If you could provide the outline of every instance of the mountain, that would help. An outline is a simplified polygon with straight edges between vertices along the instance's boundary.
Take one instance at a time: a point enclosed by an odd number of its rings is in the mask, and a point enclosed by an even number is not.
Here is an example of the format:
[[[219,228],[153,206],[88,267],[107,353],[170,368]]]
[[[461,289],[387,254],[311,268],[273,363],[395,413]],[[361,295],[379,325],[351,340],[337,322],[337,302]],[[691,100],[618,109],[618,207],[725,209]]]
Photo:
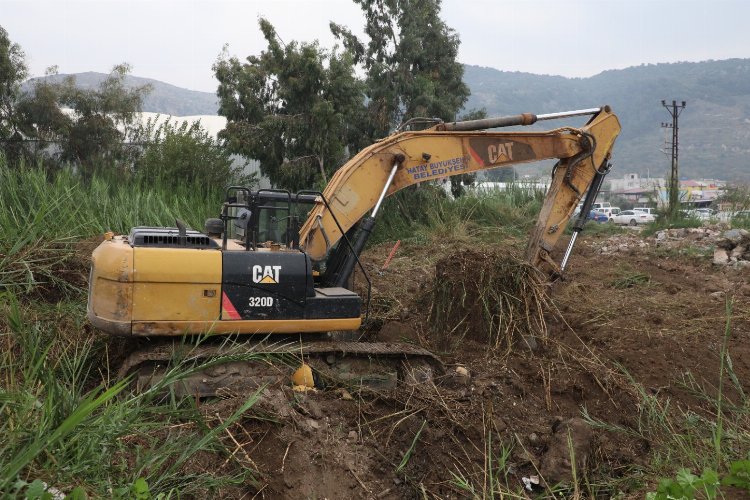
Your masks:
[[[465,66],[464,80],[472,92],[466,109],[485,108],[489,116],[495,116],[531,112],[536,114],[593,107],[609,103],[620,119],[623,130],[615,146],[613,164],[616,169],[612,175],[619,177],[626,172],[649,173],[653,176],[666,174],[670,168],[670,157],[661,152],[665,147],[665,138],[671,141],[671,131],[661,127],[662,122],[671,122],[671,117],[661,103],[663,99],[669,104],[673,99],[687,104],[679,118],[679,165],[681,177],[710,178],[750,182],[750,58],[692,63],[653,64],[603,72],[588,78],[570,78],[504,71],[476,66]],[[538,124],[535,128],[548,128],[553,122]],[[582,124],[573,120],[565,124]]]
[[[142,86],[148,84],[152,86],[152,90],[145,98],[143,104],[143,111],[167,114],[175,116],[216,115],[218,111],[218,97],[213,93],[190,90],[152,79],[127,75],[125,81],[126,85],[131,87]],[[108,75],[103,73],[91,72],[74,74],[77,85],[83,88],[96,88]],[[47,78],[57,82],[70,75],[61,74],[40,78]],[[24,83],[23,90],[31,90],[35,78]]]

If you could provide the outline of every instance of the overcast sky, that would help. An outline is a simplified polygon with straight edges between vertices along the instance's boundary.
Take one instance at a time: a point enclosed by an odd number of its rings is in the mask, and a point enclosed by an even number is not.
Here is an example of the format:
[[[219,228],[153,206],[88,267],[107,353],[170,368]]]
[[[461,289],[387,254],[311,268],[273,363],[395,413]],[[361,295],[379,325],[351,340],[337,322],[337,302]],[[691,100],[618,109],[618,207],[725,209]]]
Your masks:
[[[211,67],[226,43],[230,54],[244,58],[266,48],[256,22],[260,15],[271,20],[282,40],[318,41],[326,48],[335,44],[327,24],[332,20],[361,33],[364,20],[360,9],[351,0],[246,0],[242,1],[142,0],[51,1],[33,0],[0,0],[0,25],[8,31],[12,41],[22,45],[33,77],[42,75],[47,67],[57,65],[61,74],[89,71],[108,72],[117,62],[131,63],[134,74],[197,90],[214,91],[216,86]],[[459,62],[501,69],[584,78],[606,70],[650,63],[750,57],[750,0],[443,0],[442,17],[460,36]]]

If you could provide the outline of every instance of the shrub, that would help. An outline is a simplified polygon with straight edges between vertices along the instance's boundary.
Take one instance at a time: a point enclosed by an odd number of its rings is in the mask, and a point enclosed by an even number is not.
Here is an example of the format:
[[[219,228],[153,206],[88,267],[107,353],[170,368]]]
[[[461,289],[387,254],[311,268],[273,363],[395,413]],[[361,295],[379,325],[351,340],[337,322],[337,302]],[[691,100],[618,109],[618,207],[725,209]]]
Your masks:
[[[150,120],[136,135],[145,139],[145,149],[135,164],[136,175],[148,182],[164,183],[179,182],[193,183],[204,186],[225,187],[231,184],[249,184],[253,182],[252,176],[242,176],[244,165],[235,166],[231,154],[203,129],[199,121],[191,123],[185,122],[179,124],[166,121],[158,125],[158,120]]]

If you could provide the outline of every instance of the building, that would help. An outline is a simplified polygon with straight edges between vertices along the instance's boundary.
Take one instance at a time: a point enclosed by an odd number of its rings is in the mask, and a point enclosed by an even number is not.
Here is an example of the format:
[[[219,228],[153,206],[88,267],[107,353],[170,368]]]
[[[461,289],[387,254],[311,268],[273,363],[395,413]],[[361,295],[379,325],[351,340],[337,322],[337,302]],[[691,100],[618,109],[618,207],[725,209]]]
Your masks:
[[[611,195],[623,197],[634,203],[655,203],[659,206],[665,206],[668,202],[668,181],[663,178],[640,177],[637,173],[628,173],[622,179],[609,179]],[[726,187],[726,181],[708,179],[694,180],[679,180],[679,199],[681,204],[695,208],[708,206],[721,195]]]
[[[664,178],[641,177],[638,173],[627,173],[621,178],[606,178],[608,185],[610,195],[622,197],[636,204],[640,204],[652,202],[658,198],[659,191],[665,188],[666,182]]]

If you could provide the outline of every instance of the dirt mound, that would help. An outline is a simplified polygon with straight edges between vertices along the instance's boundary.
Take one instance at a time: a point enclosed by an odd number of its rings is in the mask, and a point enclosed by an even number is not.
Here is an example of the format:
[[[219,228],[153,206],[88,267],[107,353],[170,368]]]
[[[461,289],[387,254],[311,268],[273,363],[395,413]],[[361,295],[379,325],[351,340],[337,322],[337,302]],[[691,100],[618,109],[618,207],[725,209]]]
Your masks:
[[[447,256],[436,263],[430,314],[430,321],[435,340],[441,348],[453,350],[465,339],[483,342],[495,348],[503,345],[509,348],[516,340],[536,338],[546,338],[545,312],[549,309],[546,296],[547,286],[541,273],[526,263],[507,253],[468,250]]]

